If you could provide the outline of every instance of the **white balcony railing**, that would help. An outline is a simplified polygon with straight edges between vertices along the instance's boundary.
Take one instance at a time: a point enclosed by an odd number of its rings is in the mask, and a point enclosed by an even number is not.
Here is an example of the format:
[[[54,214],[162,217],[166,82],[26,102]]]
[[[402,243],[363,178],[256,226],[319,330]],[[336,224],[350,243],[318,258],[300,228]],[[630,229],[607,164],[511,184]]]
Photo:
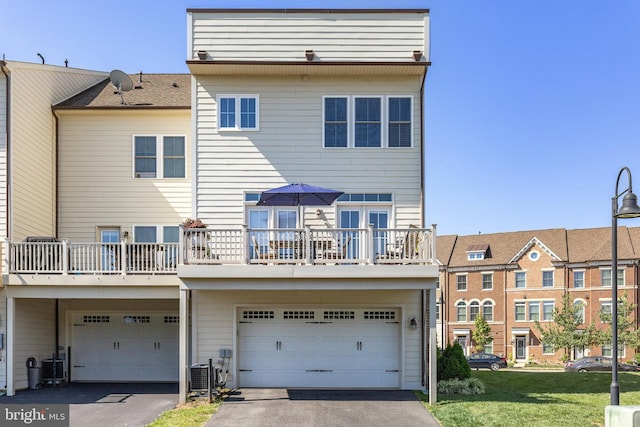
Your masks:
[[[123,241],[118,243],[72,243],[65,240],[9,242],[6,263],[10,274],[32,273],[65,274],[176,274],[178,264],[189,265],[200,264],[219,265],[224,264],[267,265],[290,264],[313,265],[412,264],[433,264],[435,259],[435,229],[418,228],[366,229],[341,228],[329,229],[250,229],[246,227],[240,229],[181,229],[182,236],[179,243],[131,243]]]

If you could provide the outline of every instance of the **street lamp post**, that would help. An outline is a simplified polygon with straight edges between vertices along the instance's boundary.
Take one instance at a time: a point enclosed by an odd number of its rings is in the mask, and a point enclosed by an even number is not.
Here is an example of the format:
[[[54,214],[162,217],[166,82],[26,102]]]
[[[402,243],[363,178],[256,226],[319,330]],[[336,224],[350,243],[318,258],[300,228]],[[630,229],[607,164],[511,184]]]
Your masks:
[[[445,334],[445,318],[444,314],[445,306],[445,302],[442,292],[437,303],[440,304],[440,310],[441,330],[442,328],[441,335],[441,342],[442,350],[444,350],[446,341]]]
[[[632,191],[632,180],[631,173],[628,167],[623,167],[620,171],[617,178],[615,189],[615,194],[612,200],[612,237],[611,241],[612,249],[611,271],[612,291],[611,319],[612,335],[612,357],[614,360],[612,364],[612,379],[610,387],[610,393],[611,405],[619,405],[618,361],[618,332],[617,328],[618,322],[618,303],[617,266],[618,262],[617,255],[617,218],[633,218],[640,217],[640,208],[637,202],[637,197]],[[628,188],[620,193],[618,188],[621,176],[625,170],[628,176]],[[618,199],[624,195],[622,207],[618,211]]]

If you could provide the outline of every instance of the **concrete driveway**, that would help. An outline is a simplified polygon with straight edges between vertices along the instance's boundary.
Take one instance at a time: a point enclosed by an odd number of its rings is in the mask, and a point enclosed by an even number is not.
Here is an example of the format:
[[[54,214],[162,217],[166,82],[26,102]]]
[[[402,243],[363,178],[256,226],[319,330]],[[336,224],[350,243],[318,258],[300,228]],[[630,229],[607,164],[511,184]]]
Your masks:
[[[49,387],[36,390],[26,390],[18,391],[15,396],[0,396],[0,404],[69,404],[70,427],[100,426],[109,427],[134,426],[143,426],[151,422],[163,412],[174,407],[178,402],[178,384],[151,383],[115,384],[96,384],[70,383],[55,388]]]
[[[387,390],[305,390],[283,389],[242,389],[239,394],[230,396],[204,426],[209,427],[282,427],[297,426],[318,427],[329,426],[408,427],[422,426],[427,427],[441,426],[435,419],[422,405],[411,391]]]

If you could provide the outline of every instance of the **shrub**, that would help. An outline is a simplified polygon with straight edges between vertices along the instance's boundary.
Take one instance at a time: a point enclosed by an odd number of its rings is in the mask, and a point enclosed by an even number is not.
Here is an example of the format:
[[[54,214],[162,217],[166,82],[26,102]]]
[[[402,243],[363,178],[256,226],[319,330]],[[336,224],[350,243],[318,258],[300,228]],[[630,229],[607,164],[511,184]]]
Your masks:
[[[485,385],[478,378],[456,379],[454,379],[439,381],[437,385],[437,390],[438,394],[457,394],[464,395],[485,394]]]
[[[447,346],[443,352],[438,352],[438,381],[453,379],[466,379],[470,377],[471,373],[468,363],[461,347],[457,342],[452,343]]]

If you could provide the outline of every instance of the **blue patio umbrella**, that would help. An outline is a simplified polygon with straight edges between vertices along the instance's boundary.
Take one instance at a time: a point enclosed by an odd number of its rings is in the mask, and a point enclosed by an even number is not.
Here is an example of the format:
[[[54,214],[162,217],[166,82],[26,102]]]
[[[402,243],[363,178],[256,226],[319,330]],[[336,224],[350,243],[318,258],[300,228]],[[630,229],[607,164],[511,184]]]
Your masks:
[[[345,192],[310,185],[301,183],[294,183],[288,185],[262,192],[260,199],[256,205],[271,206],[311,206],[330,205],[341,195]]]

